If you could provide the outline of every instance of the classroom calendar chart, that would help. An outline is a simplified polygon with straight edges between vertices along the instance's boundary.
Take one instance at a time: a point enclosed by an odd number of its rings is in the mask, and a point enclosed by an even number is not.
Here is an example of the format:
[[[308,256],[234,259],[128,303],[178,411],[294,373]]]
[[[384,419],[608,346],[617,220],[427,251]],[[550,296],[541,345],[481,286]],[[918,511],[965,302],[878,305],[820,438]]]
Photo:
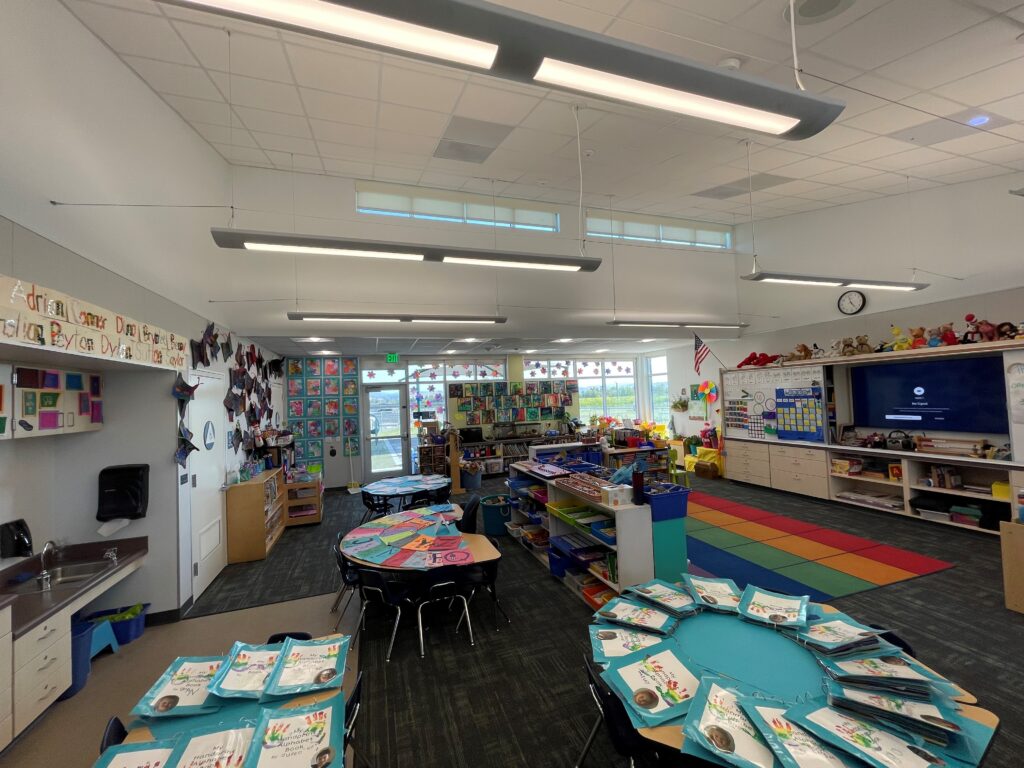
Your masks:
[[[825,379],[825,368],[820,365],[802,365],[798,366],[776,366],[727,371],[722,374],[723,412],[726,439],[730,436],[766,440],[787,439],[778,433],[783,427],[779,420],[778,390],[785,389],[823,387]],[[805,437],[795,439],[814,439]]]
[[[776,393],[777,415],[777,431],[779,439],[824,442],[825,409],[822,400],[822,386],[797,388],[777,388]]]

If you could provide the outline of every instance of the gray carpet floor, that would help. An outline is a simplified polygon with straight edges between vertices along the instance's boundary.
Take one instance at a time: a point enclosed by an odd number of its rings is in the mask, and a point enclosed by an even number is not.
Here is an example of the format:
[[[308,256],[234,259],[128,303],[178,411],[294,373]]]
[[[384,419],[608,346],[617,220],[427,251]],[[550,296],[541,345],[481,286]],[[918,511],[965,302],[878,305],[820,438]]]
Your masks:
[[[498,585],[502,603],[514,623],[496,630],[486,595],[473,609],[476,646],[469,647],[465,629],[455,635],[455,615],[438,608],[428,619],[426,660],[419,660],[414,615],[403,617],[391,663],[384,662],[391,620],[371,615],[362,643],[361,667],[367,675],[357,743],[372,765],[393,768],[446,766],[456,768],[484,766],[541,768],[572,765],[595,716],[582,668],[590,610],[514,542],[504,540]],[[860,619],[892,628],[914,646],[919,657],[975,694],[981,704],[1000,715],[1003,724],[984,764],[987,768],[1020,768],[1024,763],[1024,711],[1017,702],[1024,687],[1024,616],[1004,609],[998,538],[732,482],[697,480],[699,490],[955,563],[954,569],[832,601],[834,605]],[[362,512],[360,497],[330,491],[325,498],[325,523],[289,530],[265,562],[228,567],[192,610],[210,613],[334,591],[338,577],[329,549],[336,532],[353,526]],[[600,732],[586,763],[591,768],[626,765]],[[487,480],[479,495],[501,492],[501,479]]]

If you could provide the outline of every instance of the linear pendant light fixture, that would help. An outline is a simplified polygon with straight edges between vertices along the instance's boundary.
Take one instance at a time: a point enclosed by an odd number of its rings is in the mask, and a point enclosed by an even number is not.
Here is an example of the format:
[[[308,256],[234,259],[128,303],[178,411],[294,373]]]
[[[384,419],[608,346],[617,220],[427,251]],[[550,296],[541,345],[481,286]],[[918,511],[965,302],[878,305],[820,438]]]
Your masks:
[[[777,272],[769,272],[756,270],[740,277],[744,280],[758,282],[833,287],[844,287],[854,289],[900,291],[907,292],[921,290],[928,287],[929,283],[884,281],[853,278],[829,277]]]
[[[340,256],[432,262],[476,266],[573,272],[593,272],[601,265],[600,257],[556,256],[470,249],[458,247],[418,245],[325,236],[265,232],[239,229],[211,228],[211,234],[216,244],[223,248],[317,256]]]
[[[748,327],[748,323],[693,323],[681,321],[677,322],[664,321],[666,322],[631,320],[615,320],[607,322],[607,325],[622,327],[672,328],[699,329],[739,329]]]
[[[292,311],[287,313],[288,319],[294,321],[368,323],[412,323],[435,324],[503,324],[507,322],[507,317],[501,316],[490,316],[428,315],[406,314],[344,313],[306,311]]]
[[[194,8],[426,60],[437,61],[523,83],[535,84],[718,122],[794,140],[811,137],[832,123],[844,109],[844,103],[814,93],[788,88],[740,73],[711,67],[658,50],[637,45],[480,0],[215,0],[163,0],[177,5]]]

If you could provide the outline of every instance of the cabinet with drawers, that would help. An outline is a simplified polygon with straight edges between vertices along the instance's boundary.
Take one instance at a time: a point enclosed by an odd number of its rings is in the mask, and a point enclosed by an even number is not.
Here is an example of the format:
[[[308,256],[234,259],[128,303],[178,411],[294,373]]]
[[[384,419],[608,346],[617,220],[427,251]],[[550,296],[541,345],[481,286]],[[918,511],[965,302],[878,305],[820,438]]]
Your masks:
[[[11,617],[11,608],[8,606],[0,610],[0,749],[5,748],[11,741],[14,735],[13,722],[13,679]]]
[[[65,609],[44,621],[17,639],[13,645],[14,676],[13,701],[14,728],[16,733],[22,731],[58,697],[71,683],[71,610]]]
[[[778,489],[824,499],[829,498],[828,474],[825,450],[783,445],[770,445],[769,449],[772,487]]]
[[[767,445],[734,441],[727,442],[725,468],[725,476],[730,479],[766,486],[770,485],[770,464],[769,449]]]

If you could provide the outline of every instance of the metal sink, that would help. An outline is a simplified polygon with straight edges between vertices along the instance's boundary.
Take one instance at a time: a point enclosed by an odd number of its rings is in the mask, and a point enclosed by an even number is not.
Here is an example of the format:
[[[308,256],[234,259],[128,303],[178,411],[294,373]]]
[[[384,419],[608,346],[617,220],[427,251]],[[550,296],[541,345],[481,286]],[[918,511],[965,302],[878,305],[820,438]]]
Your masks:
[[[111,567],[112,563],[107,560],[90,562],[71,563],[50,569],[50,583],[48,589],[39,576],[17,584],[7,584],[3,586],[0,592],[20,594],[43,592],[72,587],[76,584],[90,579]]]

